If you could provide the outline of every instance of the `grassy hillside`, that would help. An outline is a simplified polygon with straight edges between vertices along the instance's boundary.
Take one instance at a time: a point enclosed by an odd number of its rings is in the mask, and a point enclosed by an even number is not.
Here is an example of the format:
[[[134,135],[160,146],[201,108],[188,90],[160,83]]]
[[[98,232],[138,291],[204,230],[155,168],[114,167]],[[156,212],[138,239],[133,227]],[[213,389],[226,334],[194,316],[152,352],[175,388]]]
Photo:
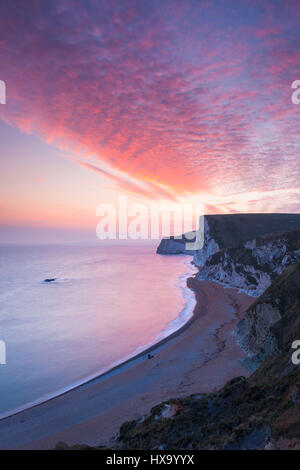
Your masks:
[[[258,237],[268,233],[279,232],[279,231],[300,229],[300,214],[273,214],[260,213],[256,214],[249,214],[207,215],[206,217],[209,223],[211,235],[217,242],[221,249],[230,247]]]

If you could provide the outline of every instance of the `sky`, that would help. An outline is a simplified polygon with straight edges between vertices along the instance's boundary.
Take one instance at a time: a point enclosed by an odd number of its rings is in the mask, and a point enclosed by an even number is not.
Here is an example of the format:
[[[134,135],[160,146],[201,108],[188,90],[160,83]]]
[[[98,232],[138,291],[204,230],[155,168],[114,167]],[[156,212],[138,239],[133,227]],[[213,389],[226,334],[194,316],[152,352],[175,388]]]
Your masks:
[[[6,105],[0,104],[0,242],[74,241],[95,240],[96,210],[100,203],[110,202],[116,205],[120,194],[134,201],[165,203],[202,203],[205,213],[265,212],[299,212],[299,120],[300,106],[292,103],[292,82],[300,78],[299,34],[300,28],[300,5],[298,1],[220,0],[216,1],[186,0],[46,0],[0,0],[0,79],[6,83]]]

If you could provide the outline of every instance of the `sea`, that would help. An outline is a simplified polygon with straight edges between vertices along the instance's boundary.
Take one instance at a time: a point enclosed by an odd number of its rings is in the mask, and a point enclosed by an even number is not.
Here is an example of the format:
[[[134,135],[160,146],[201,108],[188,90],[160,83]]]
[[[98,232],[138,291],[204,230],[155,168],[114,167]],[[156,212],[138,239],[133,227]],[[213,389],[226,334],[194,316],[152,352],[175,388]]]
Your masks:
[[[157,255],[155,246],[116,246],[0,245],[0,341],[5,347],[5,364],[0,364],[0,419],[56,396],[92,379],[144,351],[183,326],[192,317],[195,304],[194,294],[186,285],[186,279],[195,272],[191,257],[183,255]],[[45,279],[56,279],[46,283]]]

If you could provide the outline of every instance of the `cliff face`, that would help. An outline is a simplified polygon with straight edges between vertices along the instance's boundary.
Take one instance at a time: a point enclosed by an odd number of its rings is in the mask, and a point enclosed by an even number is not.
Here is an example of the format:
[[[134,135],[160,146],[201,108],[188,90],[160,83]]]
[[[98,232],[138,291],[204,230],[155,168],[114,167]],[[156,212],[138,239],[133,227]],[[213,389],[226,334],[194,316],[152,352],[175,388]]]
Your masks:
[[[212,219],[210,220],[208,215],[204,219],[204,241],[203,248],[194,252],[194,261],[195,265],[200,267],[205,265],[207,259],[214,254],[220,251],[220,247],[218,242],[216,240],[216,235],[211,223]]]
[[[278,232],[284,230],[300,229],[300,214],[230,214],[226,215],[204,215],[204,244],[202,249],[194,251],[185,249],[185,239],[178,240],[173,237],[162,239],[156,253],[163,254],[186,254],[194,256],[194,263],[198,266],[204,266],[208,258],[219,251],[242,244],[248,241],[268,233]]]
[[[209,280],[217,282],[229,287],[237,288],[251,296],[258,297],[268,288],[276,277],[283,272],[286,267],[291,264],[300,261],[300,231],[295,231],[281,232],[260,237],[251,241],[247,241],[243,245],[223,250],[216,253],[206,260],[205,265],[199,273],[199,280]]]
[[[254,308],[249,310],[244,318],[240,321],[235,330],[239,345],[248,354],[247,358],[242,360],[243,365],[252,372],[254,372],[264,360],[267,356],[274,356],[278,351],[278,347],[277,340],[271,332],[271,326],[281,319],[280,314],[277,308],[267,303],[261,303]]]
[[[249,357],[244,361],[244,365],[252,371],[256,370],[267,357],[273,357],[286,347],[290,347],[292,339],[295,334],[296,330],[300,329],[300,264],[296,264],[288,267],[257,300],[251,306],[246,313],[244,317],[238,324],[235,331],[240,345]]]

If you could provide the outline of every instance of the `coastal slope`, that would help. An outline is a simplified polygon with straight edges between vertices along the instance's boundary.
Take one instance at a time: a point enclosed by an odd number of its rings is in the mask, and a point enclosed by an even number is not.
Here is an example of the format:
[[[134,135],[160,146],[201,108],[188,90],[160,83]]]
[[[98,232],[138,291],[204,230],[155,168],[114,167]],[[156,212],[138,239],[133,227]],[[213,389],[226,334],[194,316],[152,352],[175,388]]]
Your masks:
[[[264,354],[260,358],[261,365],[248,379],[242,376],[233,379],[217,392],[213,393],[191,395],[184,398],[179,397],[164,402],[153,408],[150,413],[143,422],[131,421],[122,425],[117,446],[123,449],[300,449],[300,366],[291,361],[292,351],[291,346],[294,340],[300,339],[300,300],[299,293],[300,265],[296,264],[287,268],[273,283],[269,290],[249,308],[247,315],[252,318],[245,320],[249,327],[248,336],[243,334],[245,348],[252,353],[260,354],[263,348]],[[261,324],[257,316],[253,316],[255,312],[260,316],[269,315],[269,311],[275,311],[279,314],[273,316],[274,322],[270,322],[269,327],[263,326],[264,335],[260,340],[257,336],[257,329]],[[240,332],[244,330],[242,319],[237,328]],[[272,334],[273,344],[268,337],[268,330]],[[250,330],[252,335],[253,341],[249,341]]]
[[[289,230],[265,235],[246,242],[238,246],[222,250],[209,257],[204,266],[199,272],[198,277],[201,280],[208,280],[217,282],[227,287],[237,288],[251,296],[258,297],[270,286],[272,282],[287,266],[300,260],[300,230]]]

